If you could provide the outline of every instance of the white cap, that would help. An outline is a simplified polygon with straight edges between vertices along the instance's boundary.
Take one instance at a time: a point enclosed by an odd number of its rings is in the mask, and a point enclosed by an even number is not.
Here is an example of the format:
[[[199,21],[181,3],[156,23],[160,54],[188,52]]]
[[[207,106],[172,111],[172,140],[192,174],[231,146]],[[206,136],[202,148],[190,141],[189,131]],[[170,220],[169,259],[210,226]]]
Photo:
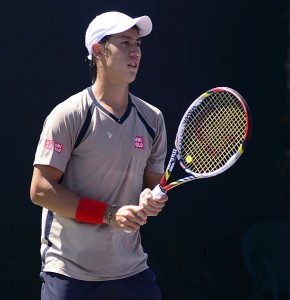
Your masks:
[[[132,18],[122,13],[115,11],[111,11],[98,15],[89,25],[86,32],[85,39],[85,44],[88,50],[89,54],[88,58],[91,59],[92,49],[92,45],[99,42],[102,38],[108,35],[116,34],[127,30],[131,28],[136,25],[139,27],[140,31],[139,33],[141,37],[148,35],[152,29],[152,24],[151,19],[147,16],[143,16],[136,18]]]

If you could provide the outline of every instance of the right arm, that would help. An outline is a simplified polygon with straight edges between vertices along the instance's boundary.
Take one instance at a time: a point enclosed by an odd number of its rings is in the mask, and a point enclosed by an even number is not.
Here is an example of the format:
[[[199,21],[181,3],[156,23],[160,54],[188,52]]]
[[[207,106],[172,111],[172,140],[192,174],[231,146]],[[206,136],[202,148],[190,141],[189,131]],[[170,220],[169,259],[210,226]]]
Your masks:
[[[53,167],[46,165],[35,165],[33,172],[30,190],[30,196],[33,203],[68,218],[74,219],[79,201],[79,197],[75,194],[71,192],[60,184],[57,182],[62,178],[63,174],[61,171]]]
[[[35,165],[34,168],[31,182],[30,193],[31,201],[35,204],[54,212],[67,218],[75,219],[80,197],[59,184],[59,180],[62,178],[63,174],[59,169],[46,165]],[[112,219],[110,225],[116,229],[131,230],[137,230],[146,223],[146,214],[138,206],[128,205],[120,208],[116,208]],[[110,209],[107,205],[103,218],[103,223],[107,224],[108,222],[107,217]]]

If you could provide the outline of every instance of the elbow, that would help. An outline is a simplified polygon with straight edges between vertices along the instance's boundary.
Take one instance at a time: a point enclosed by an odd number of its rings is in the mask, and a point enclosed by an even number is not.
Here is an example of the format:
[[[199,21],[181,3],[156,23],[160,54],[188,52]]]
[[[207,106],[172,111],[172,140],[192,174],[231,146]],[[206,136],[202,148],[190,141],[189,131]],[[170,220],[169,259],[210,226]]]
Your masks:
[[[33,204],[38,205],[39,204],[39,200],[38,199],[37,194],[31,191],[30,192],[30,199]]]
[[[40,195],[44,194],[39,191],[37,191],[37,188],[33,186],[31,186],[30,191],[30,199],[33,204],[37,205],[42,206],[42,198],[44,198]]]

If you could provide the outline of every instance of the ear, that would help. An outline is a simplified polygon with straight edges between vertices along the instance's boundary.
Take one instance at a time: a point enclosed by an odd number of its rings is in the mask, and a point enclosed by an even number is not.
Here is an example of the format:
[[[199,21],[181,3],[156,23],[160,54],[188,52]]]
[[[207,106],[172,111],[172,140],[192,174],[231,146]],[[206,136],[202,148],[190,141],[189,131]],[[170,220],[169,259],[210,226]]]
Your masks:
[[[102,55],[101,46],[100,44],[96,43],[97,44],[93,44],[92,47],[92,54],[97,58],[98,58]]]

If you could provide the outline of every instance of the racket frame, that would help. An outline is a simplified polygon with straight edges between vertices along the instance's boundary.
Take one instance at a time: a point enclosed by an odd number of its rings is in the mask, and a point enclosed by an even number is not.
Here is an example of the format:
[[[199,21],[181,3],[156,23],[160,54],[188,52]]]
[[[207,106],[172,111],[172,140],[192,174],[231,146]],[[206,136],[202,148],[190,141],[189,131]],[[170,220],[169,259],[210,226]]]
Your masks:
[[[159,184],[152,191],[154,195],[160,195],[164,194],[169,190],[181,184],[197,179],[207,178],[212,177],[224,172],[228,169],[239,159],[248,143],[251,133],[252,122],[251,118],[251,114],[247,103],[243,97],[236,91],[231,88],[227,87],[216,87],[204,93],[195,100],[188,108],[184,114],[179,124],[175,140],[175,144],[165,172]],[[183,125],[190,111],[194,108],[200,105],[207,97],[216,92],[227,92],[231,94],[238,99],[245,113],[246,119],[246,130],[244,135],[243,140],[237,152],[221,167],[214,171],[205,173],[197,173],[193,172],[185,166],[185,164],[179,150],[179,137],[183,129]],[[176,162],[176,159],[179,163],[179,164],[184,171],[191,175],[166,184],[169,178]]]

